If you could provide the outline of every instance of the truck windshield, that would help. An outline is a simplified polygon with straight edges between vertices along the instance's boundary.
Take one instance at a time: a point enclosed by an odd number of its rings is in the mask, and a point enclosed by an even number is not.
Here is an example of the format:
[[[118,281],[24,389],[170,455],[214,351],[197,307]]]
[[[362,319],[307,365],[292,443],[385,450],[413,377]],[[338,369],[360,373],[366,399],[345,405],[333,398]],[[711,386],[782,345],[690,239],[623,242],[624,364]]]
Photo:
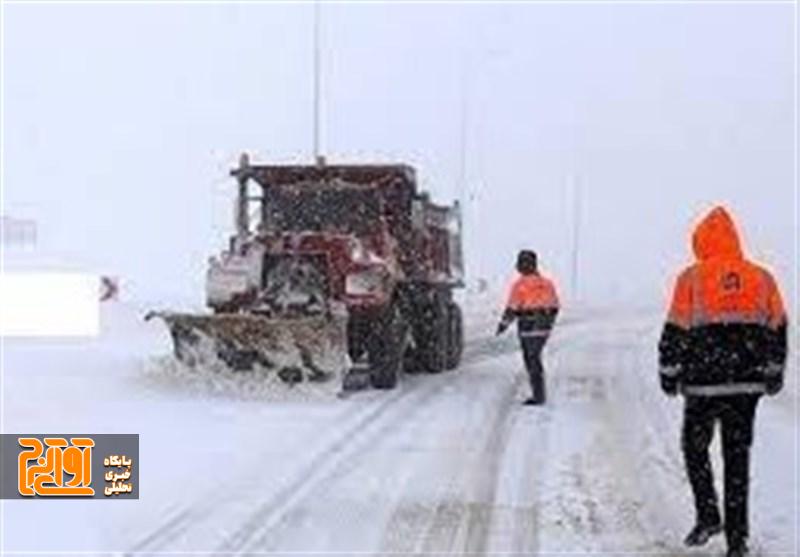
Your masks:
[[[329,231],[358,234],[365,234],[374,229],[380,217],[381,211],[380,197],[372,190],[350,187],[321,187],[311,184],[299,186],[280,186],[266,189],[265,194],[266,224],[268,229],[293,232],[310,231]]]

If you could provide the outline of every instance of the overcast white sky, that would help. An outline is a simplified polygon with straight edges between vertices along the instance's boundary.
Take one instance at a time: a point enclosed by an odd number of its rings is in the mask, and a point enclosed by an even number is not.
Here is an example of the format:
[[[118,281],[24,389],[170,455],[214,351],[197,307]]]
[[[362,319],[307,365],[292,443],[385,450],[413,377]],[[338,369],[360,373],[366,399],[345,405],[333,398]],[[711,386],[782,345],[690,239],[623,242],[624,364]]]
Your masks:
[[[323,147],[331,161],[406,161],[416,166],[425,186],[442,202],[458,194],[461,117],[466,114],[468,264],[473,274],[506,281],[518,247],[538,249],[545,268],[559,279],[566,299],[570,297],[571,183],[579,182],[582,194],[579,296],[589,301],[641,305],[662,304],[678,266],[688,261],[688,226],[701,211],[720,201],[728,203],[744,228],[749,251],[777,271],[789,297],[797,231],[794,179],[794,6],[789,2],[596,4],[323,4]],[[245,149],[268,161],[309,161],[311,157],[312,4],[143,4],[67,5],[5,5],[3,23],[3,211],[10,216],[31,216],[39,220],[40,248],[86,269],[121,275],[133,296],[202,300],[205,258],[222,247],[230,228],[233,184],[224,178],[229,164]]]

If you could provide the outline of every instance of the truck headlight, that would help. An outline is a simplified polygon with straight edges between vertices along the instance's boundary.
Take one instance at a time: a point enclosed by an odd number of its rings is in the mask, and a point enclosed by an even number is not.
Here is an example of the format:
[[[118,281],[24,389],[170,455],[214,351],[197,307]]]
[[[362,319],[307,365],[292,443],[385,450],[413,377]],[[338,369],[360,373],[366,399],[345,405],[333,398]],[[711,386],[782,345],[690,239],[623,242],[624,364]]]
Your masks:
[[[348,274],[345,283],[345,289],[347,294],[352,295],[373,295],[380,294],[384,291],[385,277],[383,269],[367,269],[365,270]]]

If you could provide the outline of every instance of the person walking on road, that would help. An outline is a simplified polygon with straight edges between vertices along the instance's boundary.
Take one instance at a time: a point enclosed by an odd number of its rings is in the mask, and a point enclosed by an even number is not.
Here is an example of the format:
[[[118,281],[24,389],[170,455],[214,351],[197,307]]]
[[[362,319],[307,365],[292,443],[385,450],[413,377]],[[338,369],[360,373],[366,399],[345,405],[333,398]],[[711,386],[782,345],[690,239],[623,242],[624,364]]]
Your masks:
[[[740,557],[747,554],[749,465],[756,407],[762,394],[773,395],[781,391],[787,351],[787,320],[776,281],[768,271],[748,260],[744,255],[733,219],[723,207],[716,207],[695,228],[692,240],[696,261],[679,275],[666,322],[659,343],[660,383],[665,393],[672,396],[680,392],[685,399],[681,444],[688,476],[695,502],[695,525],[685,539],[686,546],[700,546],[724,530],[727,540],[729,557]],[[721,426],[724,473],[724,525],[719,511],[709,456],[709,447],[717,421]]]
[[[553,326],[559,310],[559,301],[553,282],[539,274],[536,252],[529,250],[522,250],[518,255],[516,268],[520,276],[513,283],[505,310],[495,333],[500,336],[516,319],[519,338],[525,365],[529,377],[532,395],[524,404],[529,405],[540,405],[546,402],[546,391],[543,365],[541,359],[542,352]]]

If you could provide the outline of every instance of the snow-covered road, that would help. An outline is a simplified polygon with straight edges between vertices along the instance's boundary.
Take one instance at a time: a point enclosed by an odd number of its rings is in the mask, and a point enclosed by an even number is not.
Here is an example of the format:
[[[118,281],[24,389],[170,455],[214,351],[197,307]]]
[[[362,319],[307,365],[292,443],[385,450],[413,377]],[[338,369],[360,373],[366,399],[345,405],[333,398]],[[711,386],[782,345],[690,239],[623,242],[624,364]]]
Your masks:
[[[567,316],[546,350],[550,404],[543,408],[520,406],[528,391],[512,335],[500,340],[487,337],[488,318],[471,317],[471,342],[461,370],[436,376],[407,376],[396,391],[359,393],[346,399],[302,399],[278,402],[256,388],[207,383],[157,369],[144,355],[166,350],[163,332],[130,320],[92,343],[8,342],[5,355],[5,423],[7,432],[129,432],[141,434],[141,499],[137,501],[7,501],[4,505],[4,551],[97,551],[147,554],[162,551],[200,551],[209,554],[283,553],[324,554],[581,554],[686,554],[679,543],[691,523],[691,503],[679,452],[680,401],[663,397],[656,382],[655,349],[660,316],[645,312],[622,315],[599,313]],[[794,555],[797,523],[796,401],[793,380],[781,397],[764,401],[759,410],[753,469],[753,546],[762,555]],[[50,525],[46,533],[32,536],[36,523]],[[708,545],[712,553],[723,551],[720,539]]]

